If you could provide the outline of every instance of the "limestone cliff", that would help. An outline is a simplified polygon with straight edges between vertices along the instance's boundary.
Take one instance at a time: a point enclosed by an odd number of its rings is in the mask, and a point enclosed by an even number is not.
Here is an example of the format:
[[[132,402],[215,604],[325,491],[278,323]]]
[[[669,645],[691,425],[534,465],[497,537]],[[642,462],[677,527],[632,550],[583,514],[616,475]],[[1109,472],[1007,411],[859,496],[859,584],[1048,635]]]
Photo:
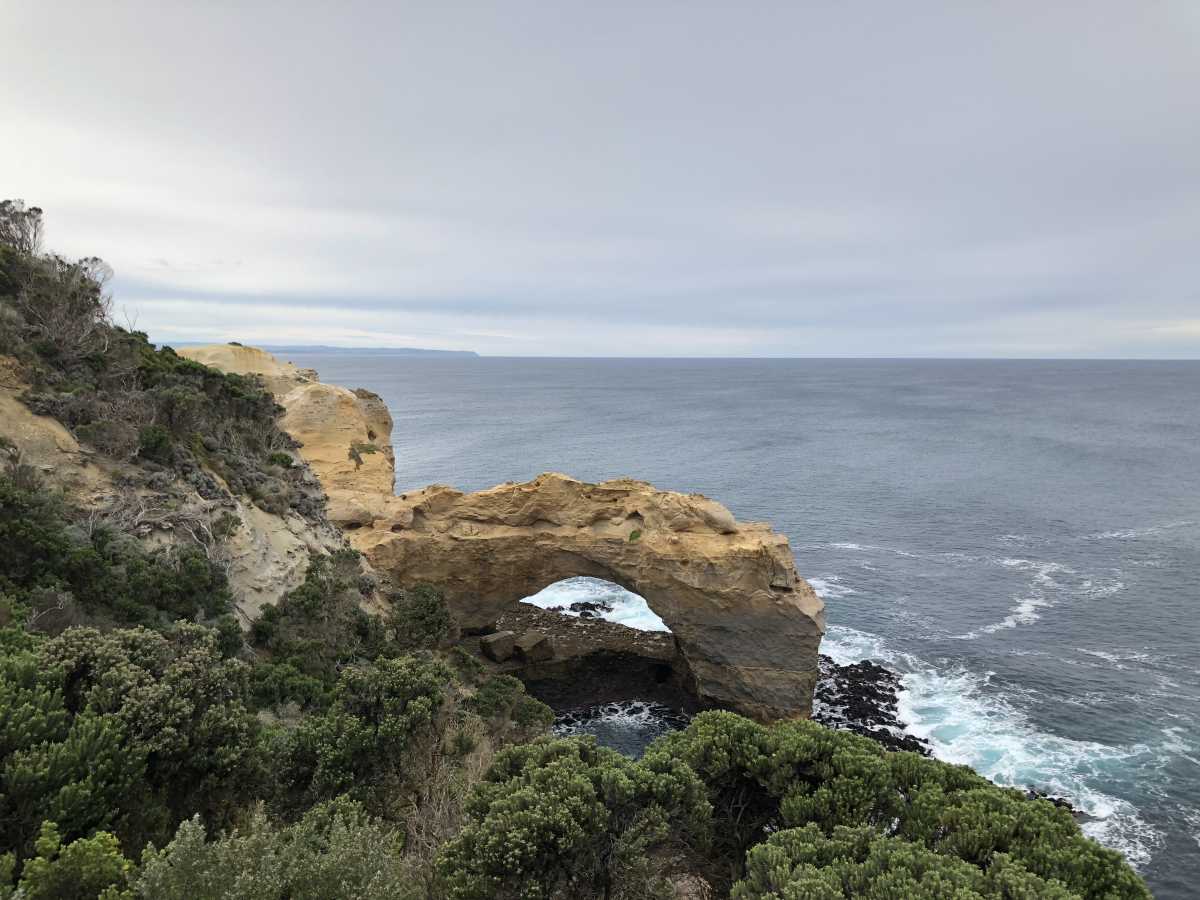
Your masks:
[[[285,411],[281,427],[300,443],[300,456],[314,469],[328,497],[327,514],[334,524],[351,528],[368,524],[381,515],[394,491],[394,459],[391,441],[392,419],[383,400],[365,389],[352,390],[319,382],[316,373],[280,361],[264,350],[233,344],[220,344],[181,348],[178,354],[229,373],[259,375]]]
[[[352,545],[363,552],[371,565],[404,587],[423,582],[439,585],[463,628],[487,629],[504,609],[560,579],[583,574],[603,578],[641,594],[672,630],[699,698],[764,720],[809,714],[818,668],[818,646],[824,630],[823,604],[797,572],[787,540],[765,524],[737,522],[726,508],[707,497],[658,490],[644,482],[626,479],[591,485],[560,474],[545,474],[525,484],[505,484],[470,495],[440,484],[394,497],[394,461],[390,440],[392,422],[383,403],[374,394],[321,384],[315,377],[254,348],[216,345],[183,349],[180,353],[226,371],[263,374],[285,411],[282,425],[301,445],[299,451],[327,491],[329,518],[346,529]]]

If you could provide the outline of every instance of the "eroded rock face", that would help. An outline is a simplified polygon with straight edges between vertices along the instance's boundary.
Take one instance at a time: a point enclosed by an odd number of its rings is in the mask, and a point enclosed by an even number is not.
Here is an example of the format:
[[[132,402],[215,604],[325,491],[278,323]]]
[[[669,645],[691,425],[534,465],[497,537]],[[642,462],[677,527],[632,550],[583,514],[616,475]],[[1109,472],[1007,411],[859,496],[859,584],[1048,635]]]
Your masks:
[[[560,474],[545,474],[525,484],[508,483],[470,495],[439,484],[392,500],[383,517],[350,537],[374,565],[405,586],[425,582],[440,586],[464,628],[486,628],[508,606],[563,578],[582,575],[604,578],[642,595],[675,635],[702,700],[735,709],[762,720],[808,715],[818,670],[817,650],[824,630],[823,604],[796,572],[787,540],[764,524],[737,523],[725,507],[705,497],[661,491],[644,482],[624,479],[591,485]]]
[[[316,473],[328,497],[327,514],[332,523],[349,528],[365,525],[382,515],[394,488],[394,460],[391,439],[393,423],[383,399],[366,389],[354,390],[319,382],[317,373],[279,360],[262,349],[232,344],[216,344],[181,348],[177,353],[225,372],[258,375],[286,411],[280,426],[301,444],[300,455]]]

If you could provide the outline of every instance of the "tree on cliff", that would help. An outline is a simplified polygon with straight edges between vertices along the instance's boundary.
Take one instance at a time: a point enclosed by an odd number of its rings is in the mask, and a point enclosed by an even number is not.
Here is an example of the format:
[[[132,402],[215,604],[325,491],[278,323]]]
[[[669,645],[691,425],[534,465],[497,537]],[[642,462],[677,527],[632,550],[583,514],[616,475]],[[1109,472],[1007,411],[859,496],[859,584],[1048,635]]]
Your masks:
[[[475,900],[577,897],[647,896],[659,880],[647,856],[683,839],[702,844],[706,838],[709,811],[703,786],[689,767],[665,756],[634,762],[587,739],[576,738],[521,745],[501,752],[468,803],[468,821],[460,835],[445,847],[438,864],[446,896],[452,900]]]

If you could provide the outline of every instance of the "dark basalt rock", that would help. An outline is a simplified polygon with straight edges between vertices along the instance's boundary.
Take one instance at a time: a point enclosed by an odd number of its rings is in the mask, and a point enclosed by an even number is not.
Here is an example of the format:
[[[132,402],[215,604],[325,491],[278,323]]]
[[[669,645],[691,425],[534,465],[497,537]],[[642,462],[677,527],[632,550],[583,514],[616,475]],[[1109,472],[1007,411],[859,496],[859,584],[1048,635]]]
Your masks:
[[[906,732],[897,714],[899,692],[904,690],[898,674],[874,662],[864,661],[842,666],[823,654],[820,658],[821,676],[815,689],[812,720],[828,727],[850,731],[876,741],[889,750],[916,752],[924,756],[932,756],[932,749],[928,742]],[[1024,793],[1031,799],[1043,799],[1070,812],[1078,819],[1085,818],[1067,799],[1035,789],[1025,789]]]
[[[890,750],[904,750],[930,757],[931,749],[928,743],[906,732],[897,715],[898,693],[903,689],[897,674],[869,660],[843,666],[839,665],[826,655],[820,655],[820,676],[814,694],[813,720],[828,727],[850,731],[875,740]]]

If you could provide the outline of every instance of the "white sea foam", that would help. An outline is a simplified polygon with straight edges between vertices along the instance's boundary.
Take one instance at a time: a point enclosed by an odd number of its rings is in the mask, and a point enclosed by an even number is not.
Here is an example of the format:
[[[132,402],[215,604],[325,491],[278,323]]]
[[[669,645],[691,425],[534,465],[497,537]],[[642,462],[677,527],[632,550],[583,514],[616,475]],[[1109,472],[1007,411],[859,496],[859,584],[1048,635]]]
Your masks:
[[[1175,529],[1190,527],[1200,523],[1193,520],[1183,520],[1138,528],[1112,530],[1083,535],[1082,540],[1136,540],[1141,538],[1150,537]]]
[[[644,598],[615,584],[597,578],[585,577],[575,577],[558,582],[521,601],[542,608],[563,607],[562,614],[578,618],[579,613],[569,610],[570,605],[579,602],[589,602],[602,604],[612,608],[607,611],[598,612],[597,617],[639,630],[665,632],[670,630],[658,615],[652,611]]]
[[[907,558],[918,559],[925,558],[918,554],[904,550],[874,545],[863,545],[852,542],[835,542],[830,545],[839,549],[856,551],[861,552],[868,551],[888,553]]]
[[[955,636],[959,639],[972,640],[981,636],[1034,623],[1041,618],[1040,610],[1055,606],[1055,591],[1063,587],[1054,576],[1076,575],[1073,569],[1055,562],[1006,557],[994,560],[995,564],[1005,568],[1030,573],[1031,579],[1025,591],[1013,598],[1016,602],[1008,611],[1008,615],[1001,620]],[[1086,581],[1084,592],[1091,590],[1092,581]],[[1124,586],[1118,582],[1117,591]]]
[[[1163,834],[1142,820],[1136,807],[1097,788],[1120,779],[1120,771],[1136,761],[1152,762],[1156,753],[1143,744],[1124,747],[1076,740],[1041,731],[1007,698],[988,689],[989,675],[969,672],[961,668],[939,668],[911,654],[893,650],[878,636],[843,626],[831,626],[820,649],[841,665],[870,658],[901,674],[904,689],[899,696],[898,715],[911,733],[928,741],[938,759],[968,765],[999,784],[1035,788],[1066,797],[1090,818],[1083,830],[1090,836],[1124,853],[1134,866],[1144,865],[1163,840]]]
[[[1103,651],[1077,647],[1076,651],[1080,653],[1098,658],[1114,664],[1119,668],[1126,668],[1118,664],[1124,662],[1146,662],[1152,660],[1148,653],[1129,650],[1123,650]]]
[[[823,577],[809,577],[805,579],[822,600],[836,600],[857,593],[854,589],[844,584],[838,575],[827,575]]]

